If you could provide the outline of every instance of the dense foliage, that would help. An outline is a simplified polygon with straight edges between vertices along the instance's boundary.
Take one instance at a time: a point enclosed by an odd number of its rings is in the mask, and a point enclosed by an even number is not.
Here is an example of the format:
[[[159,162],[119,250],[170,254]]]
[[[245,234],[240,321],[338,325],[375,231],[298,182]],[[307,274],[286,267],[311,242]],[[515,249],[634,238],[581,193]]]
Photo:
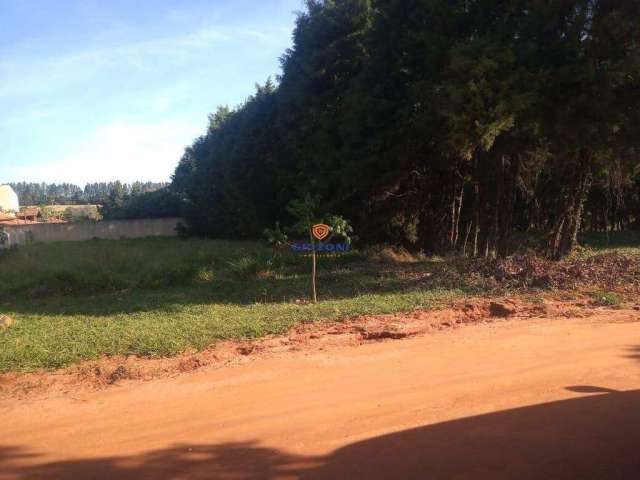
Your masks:
[[[118,192],[112,193],[100,207],[100,212],[104,219],[133,219],[156,218],[179,217],[182,213],[182,202],[176,193],[166,187],[155,190],[126,193],[122,192]]]
[[[289,202],[308,194],[322,198],[326,209],[351,219],[363,240],[390,241],[434,252],[461,251],[471,255],[500,256],[512,250],[515,231],[547,232],[546,253],[555,259],[571,251],[581,227],[601,231],[637,227],[640,220],[640,179],[638,148],[640,141],[640,1],[619,0],[308,0],[293,33],[293,47],[282,56],[282,74],[277,84],[268,81],[238,109],[219,108],[211,117],[207,132],[187,149],[175,173],[172,188],[185,200],[191,233],[226,238],[254,238],[277,221],[287,222]]]

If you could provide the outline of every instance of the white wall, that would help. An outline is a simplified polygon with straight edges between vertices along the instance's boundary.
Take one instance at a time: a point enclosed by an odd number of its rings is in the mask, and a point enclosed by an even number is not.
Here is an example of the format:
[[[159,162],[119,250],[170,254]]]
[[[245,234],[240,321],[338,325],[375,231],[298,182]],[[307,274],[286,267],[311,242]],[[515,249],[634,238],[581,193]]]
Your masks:
[[[23,245],[31,243],[44,243],[64,241],[81,241],[90,240],[95,238],[108,239],[137,238],[160,236],[177,236],[177,225],[183,221],[179,218],[162,218],[154,219],[119,220],[92,222],[51,224],[4,225],[4,231],[10,235],[9,245]]]

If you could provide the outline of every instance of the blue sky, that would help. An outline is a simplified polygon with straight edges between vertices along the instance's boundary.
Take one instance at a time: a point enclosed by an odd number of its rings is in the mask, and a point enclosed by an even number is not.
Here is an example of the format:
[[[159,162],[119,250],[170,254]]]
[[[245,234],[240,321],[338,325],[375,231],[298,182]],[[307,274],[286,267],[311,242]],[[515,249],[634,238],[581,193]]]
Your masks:
[[[303,7],[300,0],[0,0],[0,183],[15,181],[73,182],[79,184],[96,181],[168,180],[186,145],[205,130],[208,116],[218,105],[237,105],[254,92],[254,84],[280,72],[278,58],[290,45],[295,13]]]

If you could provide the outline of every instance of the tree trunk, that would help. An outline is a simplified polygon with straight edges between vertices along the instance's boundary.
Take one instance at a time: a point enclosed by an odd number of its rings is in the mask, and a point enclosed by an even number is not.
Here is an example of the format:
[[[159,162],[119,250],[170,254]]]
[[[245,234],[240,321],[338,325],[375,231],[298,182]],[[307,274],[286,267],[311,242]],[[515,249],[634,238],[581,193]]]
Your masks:
[[[463,248],[463,256],[466,256],[468,241],[470,234],[472,226],[472,222],[470,221],[468,224],[464,241]]]
[[[476,156],[474,163],[474,194],[473,217],[474,229],[473,252],[473,256],[477,258],[479,251],[480,220],[480,185],[478,175],[478,160]]]
[[[464,188],[464,178],[461,183],[460,191],[459,195],[455,189],[455,181],[454,185],[453,199],[451,207],[451,217],[450,242],[450,249],[455,250],[457,246],[459,238],[460,218],[462,207]]]
[[[498,174],[496,189],[496,193],[494,201],[492,224],[490,239],[487,240],[487,251],[485,255],[495,257],[497,254],[501,228],[501,223],[504,223],[504,219],[501,218],[501,210],[504,210],[503,200],[505,177],[505,158],[503,155],[500,160],[500,166]]]
[[[508,180],[505,184],[505,191],[501,209],[501,218],[500,229],[498,238],[497,255],[502,257],[508,254],[513,226],[513,220],[517,195],[517,183],[520,176],[520,172],[522,163],[520,156],[515,156],[510,162]]]
[[[454,191],[452,204],[451,209],[451,223],[449,243],[450,243],[450,248],[453,249],[455,240],[456,213],[457,209],[457,199]]]
[[[461,184],[460,193],[458,199],[456,218],[455,230],[454,243],[453,245],[454,249],[457,247],[460,235],[460,221],[463,203],[464,191],[464,179]]]
[[[580,229],[584,204],[590,185],[591,176],[589,171],[583,167],[581,172],[574,176],[570,185],[569,190],[561,203],[555,223],[548,243],[547,254],[551,259],[559,260],[568,255],[577,244],[577,236]]]

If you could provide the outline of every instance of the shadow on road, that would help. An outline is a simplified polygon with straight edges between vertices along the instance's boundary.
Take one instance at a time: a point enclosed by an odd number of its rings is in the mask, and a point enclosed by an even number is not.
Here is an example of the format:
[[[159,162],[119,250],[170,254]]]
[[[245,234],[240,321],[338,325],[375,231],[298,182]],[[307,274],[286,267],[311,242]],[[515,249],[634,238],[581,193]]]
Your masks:
[[[627,355],[628,358],[640,360],[640,346],[634,346],[629,348],[629,355]]]
[[[49,463],[36,461],[32,452],[10,447],[0,448],[0,479],[82,479],[105,480],[262,479],[337,480],[416,479],[555,479],[640,479],[640,390],[622,392],[590,386],[571,386],[568,390],[584,396],[576,398],[498,412],[431,425],[369,439],[343,447],[326,456],[301,456],[268,448],[256,442],[210,445],[178,445],[139,456],[73,460]]]

